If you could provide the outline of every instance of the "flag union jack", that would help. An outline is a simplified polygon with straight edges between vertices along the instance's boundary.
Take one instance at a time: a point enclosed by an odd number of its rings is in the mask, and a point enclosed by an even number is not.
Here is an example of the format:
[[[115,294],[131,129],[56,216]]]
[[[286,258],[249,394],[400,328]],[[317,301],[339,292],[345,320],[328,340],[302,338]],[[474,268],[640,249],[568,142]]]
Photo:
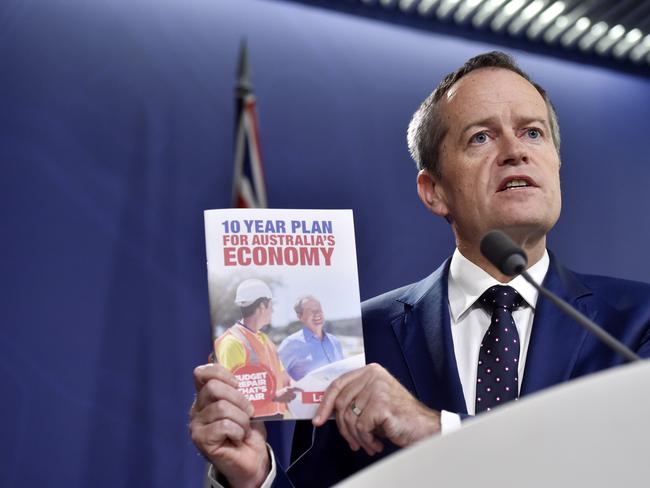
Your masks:
[[[238,83],[236,88],[237,112],[235,143],[235,153],[232,204],[235,208],[267,208],[267,198],[264,171],[261,154],[255,96],[252,91],[249,75],[248,59],[246,46],[243,42],[240,54]]]

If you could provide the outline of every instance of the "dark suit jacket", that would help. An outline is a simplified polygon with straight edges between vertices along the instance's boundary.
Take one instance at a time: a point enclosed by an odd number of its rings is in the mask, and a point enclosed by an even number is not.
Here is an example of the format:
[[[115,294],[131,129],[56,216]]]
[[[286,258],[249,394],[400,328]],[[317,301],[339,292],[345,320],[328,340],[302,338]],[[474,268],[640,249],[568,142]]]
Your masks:
[[[457,369],[451,335],[447,293],[449,259],[440,268],[422,281],[387,293],[364,302],[362,308],[366,361],[380,363],[423,403],[432,409],[466,413],[466,406]],[[622,364],[623,360],[572,320],[563,314],[549,301],[540,296],[537,304],[528,351],[521,391],[521,396],[594,372]],[[650,285],[641,283],[605,277],[576,274],[562,267],[552,256],[544,284],[643,357],[650,357]],[[329,486],[396,450],[396,446],[387,446],[382,454],[371,458],[362,452],[352,452],[338,433],[335,423],[331,421],[316,431],[314,446],[287,472],[296,487]],[[294,439],[294,456],[303,452],[311,443],[312,430],[309,422],[298,422]]]

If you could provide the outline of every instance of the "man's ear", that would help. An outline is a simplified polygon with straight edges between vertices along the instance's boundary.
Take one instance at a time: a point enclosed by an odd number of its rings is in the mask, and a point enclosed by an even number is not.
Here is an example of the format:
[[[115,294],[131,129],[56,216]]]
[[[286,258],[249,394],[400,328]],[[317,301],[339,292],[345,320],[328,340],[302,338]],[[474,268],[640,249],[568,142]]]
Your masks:
[[[449,213],[444,196],[444,193],[437,178],[431,175],[428,170],[424,169],[418,173],[417,180],[417,188],[419,197],[423,203],[430,211],[439,216],[447,218]]]

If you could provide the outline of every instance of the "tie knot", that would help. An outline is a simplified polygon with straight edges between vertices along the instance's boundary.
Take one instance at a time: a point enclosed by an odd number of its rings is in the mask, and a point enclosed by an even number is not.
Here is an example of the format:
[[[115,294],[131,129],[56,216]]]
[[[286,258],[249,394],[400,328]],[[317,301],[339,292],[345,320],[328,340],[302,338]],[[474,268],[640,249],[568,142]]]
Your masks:
[[[496,308],[504,308],[511,311],[519,307],[523,300],[520,294],[513,287],[502,285],[497,285],[491,287],[483,293],[479,299],[479,302],[482,306],[491,311]]]

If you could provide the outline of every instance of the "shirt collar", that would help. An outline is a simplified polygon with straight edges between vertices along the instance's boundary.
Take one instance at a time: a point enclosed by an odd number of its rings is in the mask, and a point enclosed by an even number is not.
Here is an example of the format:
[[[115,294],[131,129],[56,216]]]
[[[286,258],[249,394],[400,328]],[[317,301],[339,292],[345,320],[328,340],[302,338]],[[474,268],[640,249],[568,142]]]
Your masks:
[[[246,326],[242,321],[238,321],[237,323],[243,330],[255,335],[259,336],[263,334],[261,330],[256,331]]]
[[[492,286],[502,284],[481,268],[469,260],[456,249],[451,259],[448,281],[448,292],[449,306],[453,321],[458,321],[472,306],[485,291]],[[538,291],[521,276],[517,276],[507,284],[515,289],[523,298],[526,304],[534,310],[538,296]],[[541,283],[546,275],[550,262],[548,253],[546,249],[541,259],[527,270],[536,282]]]
[[[307,341],[314,341],[319,342],[321,341],[307,326],[303,324],[303,332],[304,336]],[[325,339],[326,335],[325,331],[323,331],[323,340]]]

